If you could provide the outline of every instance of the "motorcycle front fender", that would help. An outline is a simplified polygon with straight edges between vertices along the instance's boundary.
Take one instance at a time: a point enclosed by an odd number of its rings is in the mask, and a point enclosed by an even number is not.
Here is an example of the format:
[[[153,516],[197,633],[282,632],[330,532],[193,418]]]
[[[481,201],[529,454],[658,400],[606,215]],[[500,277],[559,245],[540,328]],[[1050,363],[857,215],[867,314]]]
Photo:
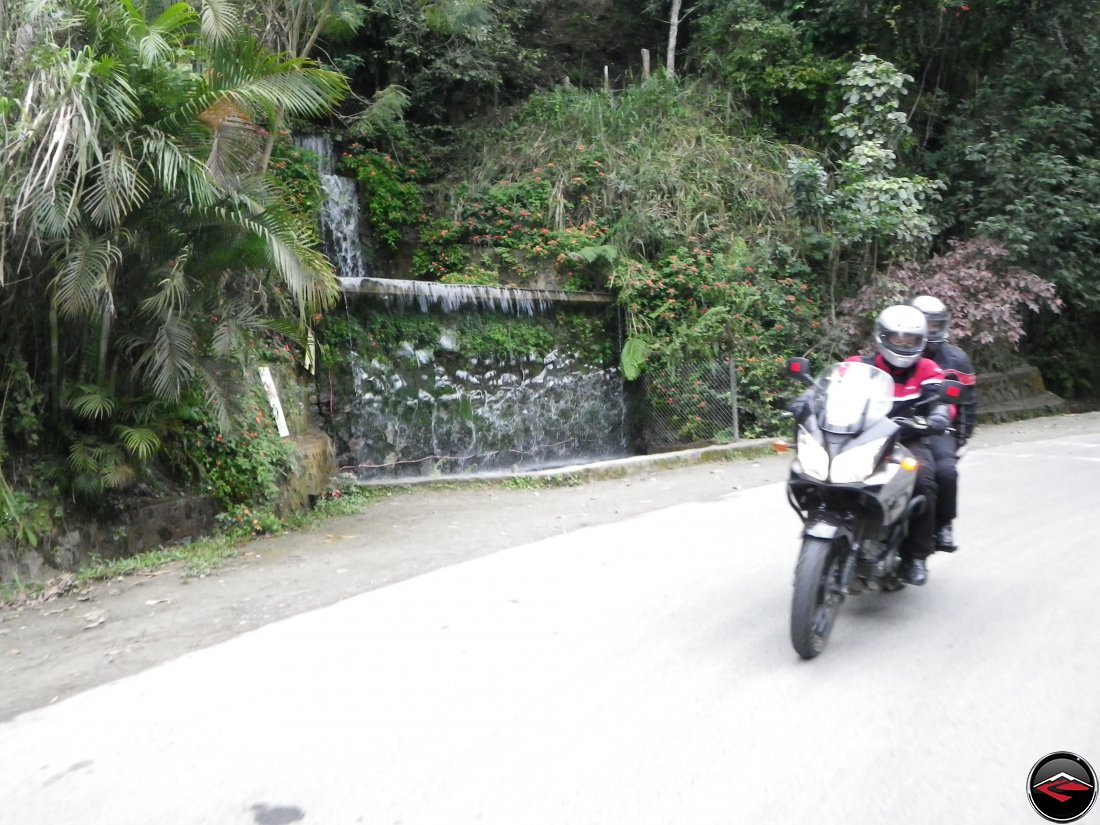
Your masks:
[[[805,525],[803,532],[803,536],[809,538],[815,538],[825,540],[832,540],[837,536],[839,529],[838,525],[822,521],[814,521]]]

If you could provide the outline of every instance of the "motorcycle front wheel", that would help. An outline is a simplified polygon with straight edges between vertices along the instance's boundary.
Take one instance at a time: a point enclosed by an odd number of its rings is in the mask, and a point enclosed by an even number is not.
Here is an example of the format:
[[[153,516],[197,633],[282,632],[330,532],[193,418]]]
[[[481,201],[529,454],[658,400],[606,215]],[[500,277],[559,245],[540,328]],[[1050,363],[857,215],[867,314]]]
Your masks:
[[[813,659],[823,651],[843,599],[839,582],[844,559],[844,539],[805,538],[803,542],[795,573],[790,629],[792,646],[803,659]]]

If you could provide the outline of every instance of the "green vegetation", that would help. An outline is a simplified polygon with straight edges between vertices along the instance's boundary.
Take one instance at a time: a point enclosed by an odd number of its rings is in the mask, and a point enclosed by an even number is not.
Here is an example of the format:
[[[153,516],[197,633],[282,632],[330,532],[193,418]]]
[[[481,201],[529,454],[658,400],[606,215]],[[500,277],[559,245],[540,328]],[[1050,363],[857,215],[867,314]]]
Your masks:
[[[392,250],[397,248],[402,236],[402,228],[420,223],[424,217],[424,206],[420,189],[415,180],[417,173],[416,168],[400,166],[390,155],[366,148],[353,141],[341,155],[338,166],[341,171],[358,181],[363,204],[363,213],[377,242]]]
[[[33,547],[74,507],[88,508],[139,488],[156,494],[188,484],[218,496],[227,528],[251,533],[281,529],[275,498],[288,457],[238,378],[262,362],[339,373],[347,350],[384,353],[402,344],[467,357],[546,352],[556,340],[647,385],[651,404],[666,398],[665,375],[696,360],[730,357],[737,368],[746,435],[772,432],[786,387],[778,366],[790,354],[829,358],[863,344],[867,320],[881,303],[926,287],[951,301],[958,339],[985,368],[1024,358],[1040,365],[1055,392],[1086,395],[1100,387],[1100,290],[1092,271],[1099,252],[1100,3],[937,0],[693,0],[682,4],[676,72],[642,76],[636,48],[667,38],[669,4],[566,0],[358,1],[217,0],[172,4],[142,0],[0,0],[0,345],[0,532],[9,543]],[[313,159],[289,137],[335,126],[340,171],[357,179],[369,233],[390,274],[449,283],[613,292],[624,322],[582,313],[537,319],[332,314],[339,287],[317,241],[321,190]]]
[[[402,345],[437,354],[449,351],[459,358],[487,358],[504,359],[530,354],[542,357],[558,347],[580,354],[588,364],[609,364],[615,361],[614,347],[607,330],[609,319],[601,315],[573,313],[561,313],[528,317],[471,313],[448,315],[393,314],[369,308],[352,317],[329,317],[319,329],[322,345],[322,363],[331,370],[346,367],[348,352],[354,351],[367,358],[391,359]]]

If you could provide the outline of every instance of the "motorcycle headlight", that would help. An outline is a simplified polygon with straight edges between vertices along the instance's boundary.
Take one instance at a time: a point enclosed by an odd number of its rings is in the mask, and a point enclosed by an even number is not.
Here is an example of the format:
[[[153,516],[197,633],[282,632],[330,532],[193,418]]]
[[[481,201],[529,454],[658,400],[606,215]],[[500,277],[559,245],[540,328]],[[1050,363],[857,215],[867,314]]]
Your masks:
[[[887,439],[881,438],[840,453],[833,458],[830,475],[832,481],[838,483],[849,483],[863,481],[873,474]]]
[[[796,444],[798,460],[804,473],[816,479],[823,481],[828,478],[829,470],[829,459],[826,450],[804,428],[799,427]]]

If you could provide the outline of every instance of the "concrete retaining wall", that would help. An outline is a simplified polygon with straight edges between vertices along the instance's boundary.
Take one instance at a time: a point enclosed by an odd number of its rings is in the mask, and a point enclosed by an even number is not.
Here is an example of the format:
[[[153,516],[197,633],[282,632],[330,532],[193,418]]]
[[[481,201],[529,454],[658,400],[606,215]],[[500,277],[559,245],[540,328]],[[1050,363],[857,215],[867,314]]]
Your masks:
[[[978,408],[978,423],[996,423],[1027,418],[1065,413],[1067,409],[1067,401],[1046,390],[1042,377],[1037,367],[1023,366],[1005,372],[982,374],[978,376],[979,403]]]

